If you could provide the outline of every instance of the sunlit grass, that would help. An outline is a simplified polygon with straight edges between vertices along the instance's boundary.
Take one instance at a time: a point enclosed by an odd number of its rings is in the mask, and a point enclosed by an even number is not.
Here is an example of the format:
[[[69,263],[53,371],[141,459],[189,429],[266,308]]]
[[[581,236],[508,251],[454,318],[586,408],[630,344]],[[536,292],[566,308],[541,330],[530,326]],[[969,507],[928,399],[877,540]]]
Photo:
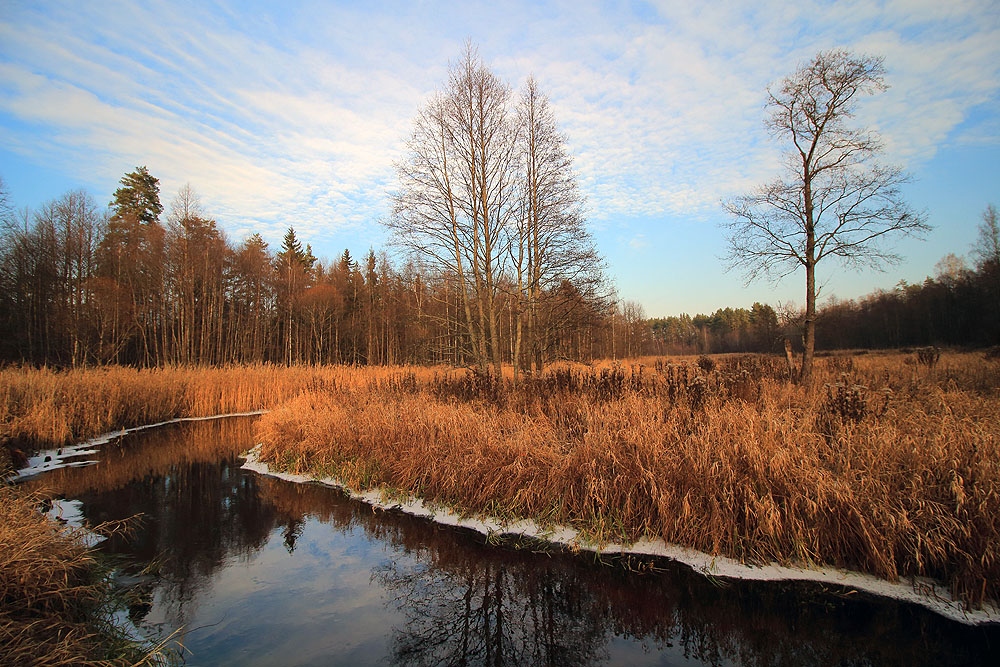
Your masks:
[[[645,360],[640,365],[561,368],[517,385],[460,372],[408,382],[404,376],[361,391],[346,386],[301,393],[259,421],[262,458],[288,470],[333,476],[353,488],[389,487],[474,512],[572,525],[597,541],[632,541],[648,536],[753,563],[806,563],[842,566],[890,579],[923,574],[948,582],[956,594],[972,605],[1000,597],[1000,434],[1000,367],[971,355],[945,355],[935,369],[922,368],[910,355],[841,357],[822,360],[816,382],[806,388],[784,382],[781,361],[756,357],[719,358],[710,372],[688,361]]]
[[[0,437],[22,447],[56,446],[77,442],[114,430],[159,422],[180,417],[197,417],[268,409],[304,392],[336,388],[352,390],[388,382],[399,375],[401,369],[369,369],[362,373],[348,367],[277,366],[262,364],[216,368],[183,367],[156,369],[138,369],[114,367],[60,371],[9,367],[0,371]],[[432,374],[433,370],[413,369],[406,372],[415,377]]]
[[[501,380],[458,369],[247,366],[216,369],[174,368],[144,371],[116,368],[61,372],[26,369],[0,370],[0,435],[19,445],[60,445],[121,428],[177,418],[273,409],[258,422],[263,459],[286,470],[336,477],[357,490],[381,487],[475,513],[573,526],[595,541],[631,541],[648,536],[749,562],[813,563],[848,567],[890,579],[925,574],[947,582],[972,606],[1000,596],[1000,364],[979,354],[946,354],[931,368],[912,354],[864,355],[819,358],[814,382],[807,387],[788,383],[784,359],[750,356],[640,360],[628,363],[564,364],[515,385],[510,372]]]

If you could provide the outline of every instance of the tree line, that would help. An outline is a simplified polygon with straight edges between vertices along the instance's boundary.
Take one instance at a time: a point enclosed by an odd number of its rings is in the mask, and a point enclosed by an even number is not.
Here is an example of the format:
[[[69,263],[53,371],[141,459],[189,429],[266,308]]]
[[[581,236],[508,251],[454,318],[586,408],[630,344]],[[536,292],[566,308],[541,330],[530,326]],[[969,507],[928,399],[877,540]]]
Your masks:
[[[412,260],[394,262],[387,253],[370,250],[359,262],[346,250],[334,260],[319,260],[290,227],[276,251],[256,233],[234,245],[204,211],[190,185],[180,189],[161,225],[158,181],[142,166],[124,177],[109,209],[103,211],[88,192],[73,190],[33,211],[13,211],[0,179],[0,362],[73,366],[111,364],[139,365],[256,363],[445,364],[475,365],[457,273]],[[712,313],[648,318],[639,303],[611,298],[589,299],[567,280],[543,290],[536,310],[537,351],[544,363],[565,359],[627,358],[645,355],[721,353],[780,353],[785,338],[800,346],[803,311],[756,302],[749,308],[721,308]],[[992,204],[984,213],[970,265],[951,254],[939,263],[935,276],[849,301],[830,299],[817,310],[817,350],[893,348],[924,345],[991,346],[1000,344],[1000,221]],[[509,296],[497,300],[497,332],[503,364],[513,364],[519,320],[527,322],[523,309]],[[533,363],[521,348],[526,366]]]
[[[570,156],[546,97],[531,78],[518,95],[481,61],[471,44],[450,71],[447,83],[418,111],[405,158],[396,167],[399,184],[387,224],[397,246],[408,252],[400,267],[373,250],[359,263],[346,251],[336,262],[320,262],[290,227],[276,253],[256,233],[234,247],[202,209],[191,187],[181,188],[163,224],[158,181],[142,166],[124,176],[105,215],[85,192],[70,193],[33,214],[6,215],[0,261],[4,291],[1,303],[4,359],[69,365],[115,363],[140,365],[266,362],[297,363],[456,363],[496,372],[505,364],[538,371],[552,358],[587,358],[600,353],[600,330],[614,303],[586,224]]]
[[[971,267],[965,258],[949,254],[938,263],[934,276],[914,285],[901,280],[892,290],[878,290],[857,299],[841,300],[832,297],[817,308],[815,349],[823,351],[854,349],[893,349],[909,347],[940,346],[982,348],[1000,346],[1000,220],[995,206],[991,204],[983,212],[977,239],[970,253]],[[781,353],[786,338],[801,350],[805,311],[788,305],[776,308],[756,302],[751,308],[720,308],[713,313],[652,318],[628,316],[641,308],[636,304],[627,305],[620,313],[628,349],[639,355],[727,353]]]
[[[820,308],[814,268],[829,256],[849,266],[880,266],[899,260],[886,244],[893,238],[927,232],[925,217],[902,201],[899,187],[909,179],[899,168],[879,163],[881,144],[873,131],[849,126],[857,98],[885,90],[883,59],[838,51],[822,52],[768,92],[768,129],[787,144],[784,176],[723,204],[731,216],[729,267],[743,269],[749,281],[764,274],[779,278],[804,268],[807,306],[800,313],[756,303],[750,308],[724,308],[712,314],[647,319],[638,303],[617,301],[585,223],[584,206],[569,152],[545,94],[531,77],[516,91],[486,66],[470,43],[439,90],[418,111],[403,159],[395,165],[398,183],[386,222],[402,260],[372,250],[359,262],[346,251],[334,261],[320,261],[290,227],[276,252],[257,233],[233,245],[204,210],[190,185],[179,190],[163,223],[158,180],[142,166],[125,175],[105,211],[84,191],[70,192],[35,211],[14,212],[0,179],[0,361],[70,366],[105,364],[351,363],[355,364],[452,363],[494,373],[509,363],[517,373],[540,370],[552,360],[695,352],[773,352],[793,340],[802,351],[801,379],[809,378],[814,349],[935,344],[988,345],[1000,343],[1000,289],[996,280],[1000,242],[994,206],[986,210],[973,270],[952,257],[934,280]]]
[[[12,211],[6,187],[0,182],[0,361],[61,366],[274,363],[422,364],[427,363],[474,365],[477,360],[465,323],[461,286],[456,273],[413,260],[394,263],[387,253],[370,250],[359,262],[346,249],[340,257],[321,261],[290,227],[276,250],[257,233],[234,245],[204,210],[190,184],[179,190],[163,220],[158,180],[142,166],[125,175],[106,211],[86,191],[72,191],[34,210]],[[603,354],[602,328],[609,313],[609,301],[589,298],[568,279],[544,288],[535,313],[536,351],[545,361],[560,358],[587,359]],[[511,363],[520,310],[507,292],[497,297],[492,315],[502,363]]]

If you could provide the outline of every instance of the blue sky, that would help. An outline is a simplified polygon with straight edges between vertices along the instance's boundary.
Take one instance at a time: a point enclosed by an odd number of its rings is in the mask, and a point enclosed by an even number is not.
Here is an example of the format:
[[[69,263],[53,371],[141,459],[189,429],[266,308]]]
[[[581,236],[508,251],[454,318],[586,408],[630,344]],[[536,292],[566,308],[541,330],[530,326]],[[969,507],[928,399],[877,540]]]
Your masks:
[[[987,203],[1000,204],[1000,4],[996,0],[812,2],[446,2],[66,2],[0,0],[0,172],[17,207],[38,207],[72,189],[85,188],[104,206],[123,174],[143,164],[160,180],[164,205],[188,182],[234,243],[256,230],[276,248],[289,225],[322,259],[386,248],[386,234],[377,222],[388,214],[388,194],[395,186],[394,169],[418,109],[445,81],[448,69],[470,38],[486,62],[516,89],[532,74],[547,93],[568,143],[587,202],[590,226],[621,298],[641,303],[649,316],[710,312],[720,307],[804,302],[802,275],[744,286],[741,274],[723,272],[726,216],[719,202],[778,175],[782,149],[763,129],[765,89],[821,50],[837,47],[885,57],[890,90],[861,103],[857,120],[882,134],[886,161],[903,166],[915,178],[904,194],[935,228],[926,240],[897,243],[905,262],[881,272],[844,272],[830,260],[821,270],[822,297],[854,298],[897,283],[922,281],[945,254],[967,255]]]

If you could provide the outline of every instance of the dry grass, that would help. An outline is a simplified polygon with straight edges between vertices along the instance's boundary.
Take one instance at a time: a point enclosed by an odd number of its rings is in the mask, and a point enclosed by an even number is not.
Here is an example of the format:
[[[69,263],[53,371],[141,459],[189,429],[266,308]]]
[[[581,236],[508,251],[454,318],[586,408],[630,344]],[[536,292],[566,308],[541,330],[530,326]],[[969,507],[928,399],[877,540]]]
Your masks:
[[[65,444],[119,428],[183,417],[276,408],[258,425],[266,459],[284,468],[334,476],[356,488],[387,487],[478,513],[573,525],[596,541],[635,540],[646,535],[751,562],[806,562],[844,566],[891,579],[924,574],[946,581],[971,606],[1000,596],[1000,363],[976,354],[945,354],[931,367],[912,354],[836,356],[818,360],[817,380],[809,387],[788,384],[783,360],[750,356],[676,360],[644,359],[628,364],[564,365],[518,383],[447,369],[249,366],[217,369],[176,368],[144,371],[118,368],[63,372],[23,369],[0,370],[0,436],[16,446]]]
[[[1000,366],[979,355],[945,354],[934,368],[919,365],[912,355],[833,357],[821,361],[816,383],[807,388],[786,383],[782,361],[758,357],[715,358],[713,369],[688,361],[647,360],[630,366],[563,367],[519,384],[457,372],[417,376],[408,371],[373,382],[358,381],[305,391],[260,420],[264,459],[286,469],[336,477],[357,490],[381,485],[470,511],[573,525],[598,542],[654,537],[751,562],[802,562],[843,566],[891,579],[924,574],[947,582],[971,606],[1000,598]]]
[[[11,368],[0,370],[0,444],[6,440],[8,447],[24,450],[39,446],[57,446],[76,442],[117,429],[153,423],[180,417],[194,417],[268,409],[303,392],[338,388],[349,390],[387,382],[399,375],[400,369],[367,369],[363,375],[348,367],[324,367],[255,365],[223,368],[194,368],[136,369],[117,367],[62,371],[45,369]],[[415,378],[434,371],[413,369],[405,371]]]
[[[111,591],[102,575],[102,568],[82,542],[81,536],[44,517],[36,508],[42,496],[25,493],[13,487],[0,484],[0,665],[60,666],[89,666],[149,664],[160,661],[158,657],[128,639],[111,624]]]
[[[303,392],[364,391],[370,386],[392,388],[402,369],[372,369],[361,374],[349,368],[283,367],[260,365],[214,369],[178,368],[143,370],[116,367],[56,372],[48,369],[16,368],[0,369],[0,478],[33,448],[73,443],[114,430],[172,419],[268,409]],[[142,657],[117,637],[104,616],[108,590],[94,572],[98,564],[74,534],[67,534],[34,509],[39,498],[0,483],[0,584],[4,593],[0,607],[0,665],[75,665],[130,664]],[[212,451],[205,453],[192,447],[182,453],[166,444],[158,455],[105,470],[102,476],[118,479],[144,473],[167,458],[177,461],[203,456],[218,457],[218,448],[207,438]],[[407,383],[413,383],[434,370],[404,369]],[[105,658],[110,649],[133,657]]]

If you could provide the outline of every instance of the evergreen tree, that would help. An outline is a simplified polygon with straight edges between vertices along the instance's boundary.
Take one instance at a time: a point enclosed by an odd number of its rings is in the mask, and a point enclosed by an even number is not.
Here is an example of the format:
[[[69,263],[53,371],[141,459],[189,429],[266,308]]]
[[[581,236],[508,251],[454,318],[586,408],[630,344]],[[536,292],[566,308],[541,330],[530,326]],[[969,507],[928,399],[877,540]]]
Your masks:
[[[100,324],[101,356],[103,360],[150,365],[157,363],[160,358],[161,340],[155,327],[162,323],[164,244],[165,230],[158,220],[163,208],[159,198],[159,182],[143,165],[123,176],[110,204],[112,214],[97,253],[98,260]]]
[[[122,219],[130,215],[135,217],[138,223],[148,225],[159,222],[159,217],[163,210],[159,195],[159,180],[151,175],[145,166],[139,166],[134,171],[123,176],[120,182],[121,186],[116,190],[110,206],[113,212],[112,221]]]

